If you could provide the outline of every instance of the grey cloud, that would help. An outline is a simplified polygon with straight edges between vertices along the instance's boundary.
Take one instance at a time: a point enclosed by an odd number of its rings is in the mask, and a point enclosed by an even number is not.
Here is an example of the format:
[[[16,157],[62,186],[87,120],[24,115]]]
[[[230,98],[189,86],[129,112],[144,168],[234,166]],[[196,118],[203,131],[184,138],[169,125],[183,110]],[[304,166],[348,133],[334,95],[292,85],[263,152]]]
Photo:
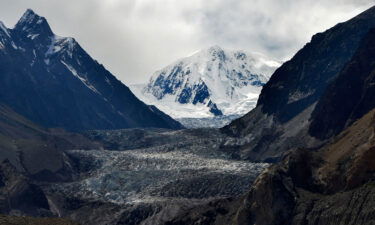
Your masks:
[[[217,1],[213,11],[209,11],[204,17],[202,29],[206,31],[206,38],[211,37],[217,42],[237,47],[264,52],[278,58],[288,58],[294,54],[314,33],[322,31],[357,14],[371,5],[374,1],[355,1],[343,0],[339,1],[305,0],[300,1],[290,0],[282,0],[278,1],[270,0],[254,0],[252,1]]]
[[[229,48],[261,52],[279,59],[285,59],[290,57],[309,40],[314,33],[323,31],[339,22],[345,21],[374,4],[374,0],[199,0],[180,1],[176,0],[68,0],[62,1],[39,0],[2,0],[2,6],[0,10],[0,19],[11,27],[27,8],[31,8],[41,15],[46,17],[57,35],[74,36],[88,52],[123,81],[128,84],[146,81],[154,71],[170,63],[199,49],[216,44]]]

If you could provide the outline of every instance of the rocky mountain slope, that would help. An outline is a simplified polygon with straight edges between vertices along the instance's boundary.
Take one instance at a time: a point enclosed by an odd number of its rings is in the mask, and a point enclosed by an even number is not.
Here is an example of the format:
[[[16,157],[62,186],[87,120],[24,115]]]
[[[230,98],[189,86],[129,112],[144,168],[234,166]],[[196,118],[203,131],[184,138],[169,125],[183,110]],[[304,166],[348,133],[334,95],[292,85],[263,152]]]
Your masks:
[[[223,49],[218,46],[214,46],[207,49],[202,50],[188,57],[179,60],[154,73],[147,84],[131,87],[137,96],[148,104],[153,104],[175,118],[203,118],[226,115],[243,115],[255,106],[259,94],[262,87],[268,80],[270,76],[281,63],[259,54],[253,53],[248,53],[244,51],[235,51]]]
[[[302,146],[313,148],[319,146],[325,138],[320,138],[314,131],[314,124],[309,128],[311,122],[310,118],[317,104],[324,94],[329,86],[339,75],[354,55],[361,42],[370,29],[375,27],[375,6],[348,21],[341,23],[322,33],[314,35],[310,43],[306,44],[291,60],[283,64],[272,76],[270,80],[263,88],[256,108],[243,117],[234,121],[222,130],[232,136],[233,140],[227,143],[227,148],[237,148],[240,155],[244,158],[255,160],[278,160],[285,151]],[[345,126],[337,126],[335,131],[337,135]],[[333,113],[325,117],[335,123],[336,119],[332,119]],[[331,90],[331,95],[339,94]],[[353,100],[349,98],[350,102],[356,101],[354,96]],[[314,112],[312,116],[317,116],[318,112]],[[343,103],[348,99],[342,98]],[[361,81],[361,77],[354,82]],[[349,90],[345,95],[350,95]],[[341,106],[335,109],[340,110]]]
[[[81,135],[68,133],[62,130],[49,130],[33,123],[16,113],[7,106],[0,104],[0,162],[7,159],[19,172],[23,172],[37,180],[66,180],[70,179],[72,170],[67,163],[68,161],[64,155],[63,150],[75,148],[84,149],[98,149],[101,145],[93,142]]]
[[[135,97],[130,90],[100,64],[89,56],[73,38],[59,37],[53,33],[45,18],[37,15],[31,10],[27,10],[12,30],[0,23],[0,71],[1,75],[0,80],[1,87],[0,94],[0,101],[11,107],[15,111],[36,123],[46,127],[60,127],[70,130],[105,129],[110,129],[136,127],[148,127],[181,128],[180,124],[154,107],[146,105]]]
[[[220,200],[204,205],[197,206],[177,216],[165,224],[194,225],[212,224],[229,225],[257,224],[264,225],[290,224],[323,225],[339,224],[346,225],[366,225],[375,223],[375,212],[374,208],[375,200],[375,163],[375,142],[374,138],[375,126],[375,110],[372,110],[340,134],[330,143],[316,151],[299,149],[289,152],[282,162],[270,168],[257,178],[248,193],[238,198]]]
[[[350,60],[339,74],[337,79],[332,82],[326,90],[312,114],[311,120],[310,133],[315,136],[321,139],[328,138],[337,134],[344,128],[360,118],[370,110],[375,107],[375,101],[372,100],[375,93],[375,89],[374,85],[375,79],[375,29],[372,29],[365,37],[352,59]]]
[[[60,130],[48,130],[29,121],[2,104],[0,106],[0,214],[43,216],[54,216],[50,211],[50,206],[47,197],[39,184],[46,182],[62,182],[74,179],[76,172],[74,168],[75,163],[67,156],[64,150],[75,148],[82,149],[99,149],[101,145],[93,142],[79,134],[73,134]],[[0,216],[0,222],[6,224],[21,224],[29,221],[35,223],[38,221],[61,221],[44,219],[40,220],[28,218],[8,217],[4,217]]]

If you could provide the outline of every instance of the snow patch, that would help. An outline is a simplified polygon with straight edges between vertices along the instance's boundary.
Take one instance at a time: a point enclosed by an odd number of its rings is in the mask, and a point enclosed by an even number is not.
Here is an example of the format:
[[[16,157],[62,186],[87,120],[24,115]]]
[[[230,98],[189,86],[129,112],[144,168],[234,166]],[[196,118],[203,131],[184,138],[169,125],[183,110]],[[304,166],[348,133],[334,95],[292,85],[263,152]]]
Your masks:
[[[18,49],[18,48],[12,40],[11,43],[11,44],[14,49]]]
[[[10,36],[10,34],[7,28],[1,20],[0,23],[0,28],[9,38]]]
[[[63,61],[60,61],[61,63],[65,65],[70,72],[76,77],[87,87],[94,92],[100,95],[100,93],[95,87],[90,84],[87,80],[80,76],[74,68]]]
[[[288,104],[298,101],[307,97],[313,94],[313,91],[302,92],[302,91],[297,90],[296,92],[292,93],[289,94],[288,103]]]
[[[29,34],[28,33],[27,38],[31,38],[29,39],[33,40],[41,34]]]
[[[45,57],[48,57],[54,54],[62,52],[66,52],[69,56],[71,59],[72,57],[73,51],[76,43],[73,38],[67,37],[62,37],[55,35],[51,37],[51,42],[45,54]]]

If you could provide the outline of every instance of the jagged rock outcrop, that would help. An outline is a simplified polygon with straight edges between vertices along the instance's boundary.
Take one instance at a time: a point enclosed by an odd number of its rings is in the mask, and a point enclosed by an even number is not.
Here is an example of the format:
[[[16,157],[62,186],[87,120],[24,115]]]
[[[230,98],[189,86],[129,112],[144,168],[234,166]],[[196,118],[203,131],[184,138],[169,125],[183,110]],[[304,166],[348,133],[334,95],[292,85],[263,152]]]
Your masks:
[[[14,214],[40,216],[46,216],[50,215],[48,201],[41,188],[34,184],[26,177],[19,173],[14,166],[13,167],[7,159],[0,164],[0,214]]]

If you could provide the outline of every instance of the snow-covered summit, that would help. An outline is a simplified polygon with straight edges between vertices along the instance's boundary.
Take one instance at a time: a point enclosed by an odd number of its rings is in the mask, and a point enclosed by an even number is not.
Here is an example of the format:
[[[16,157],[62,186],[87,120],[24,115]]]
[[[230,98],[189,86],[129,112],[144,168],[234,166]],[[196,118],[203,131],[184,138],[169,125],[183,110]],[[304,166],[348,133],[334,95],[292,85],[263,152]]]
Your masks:
[[[175,118],[198,118],[225,115],[241,115],[251,110],[255,105],[262,86],[266,83],[274,71],[280,66],[280,62],[277,61],[258,53],[250,53],[243,51],[226,50],[218,46],[211,47],[197,52],[192,55],[177,61],[154,73],[147,84],[132,86],[133,92],[142,100],[148,104],[153,104]]]
[[[54,35],[46,19],[36,14],[33,10],[29,9],[23,14],[23,15],[17,23],[14,28],[14,30],[27,35],[29,37],[34,37],[38,36],[43,37],[50,37]]]

